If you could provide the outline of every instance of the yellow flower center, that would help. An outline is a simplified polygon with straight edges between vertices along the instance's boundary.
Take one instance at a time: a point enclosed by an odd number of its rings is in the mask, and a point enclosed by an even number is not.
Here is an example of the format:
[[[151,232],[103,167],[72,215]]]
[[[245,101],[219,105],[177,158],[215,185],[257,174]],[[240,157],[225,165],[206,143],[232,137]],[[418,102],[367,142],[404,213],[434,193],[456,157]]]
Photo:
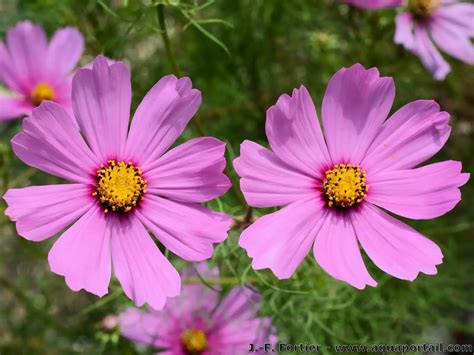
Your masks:
[[[181,338],[183,346],[186,353],[190,355],[198,355],[206,350],[208,344],[207,340],[206,335],[203,330],[191,329],[184,332]]]
[[[435,10],[441,6],[441,0],[409,0],[408,3],[408,10],[414,14],[415,16],[422,17],[428,17],[432,15]]]
[[[323,184],[324,193],[329,207],[338,207],[347,208],[359,203],[365,198],[368,190],[368,186],[365,181],[366,173],[360,169],[360,166],[348,164],[341,164],[333,166],[333,169],[325,171],[325,177]]]
[[[48,84],[43,82],[38,83],[33,89],[31,93],[31,98],[30,96],[31,101],[35,106],[39,106],[43,100],[53,100],[55,97],[55,92],[53,88]]]
[[[142,171],[130,162],[126,163],[122,161],[118,162],[114,160],[109,160],[107,165],[101,164],[101,169],[97,171],[97,187],[93,195],[97,197],[99,201],[104,207],[105,214],[110,210],[114,212],[129,212],[137,205],[140,200],[143,200],[143,196],[146,191],[147,181],[141,177]]]

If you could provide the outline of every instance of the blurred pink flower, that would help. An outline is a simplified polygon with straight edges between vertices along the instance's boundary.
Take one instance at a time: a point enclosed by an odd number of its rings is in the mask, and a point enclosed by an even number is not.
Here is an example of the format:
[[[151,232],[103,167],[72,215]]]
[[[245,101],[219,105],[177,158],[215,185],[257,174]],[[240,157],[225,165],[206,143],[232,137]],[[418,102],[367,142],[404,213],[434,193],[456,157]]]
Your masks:
[[[372,9],[385,8],[389,8],[401,6],[403,4],[403,0],[341,0],[344,2],[357,7],[364,8]]]
[[[7,32],[6,44],[0,41],[0,83],[3,83],[10,92],[10,95],[0,94],[0,120],[8,120],[27,115],[44,100],[52,100],[67,108],[71,109],[71,88],[72,72],[81,57],[84,47],[84,40],[82,35],[77,29],[69,27],[57,30],[49,44],[43,28],[28,21],[22,21]]]
[[[396,43],[401,44],[419,57],[426,68],[431,71],[437,80],[443,80],[450,71],[450,66],[440,53],[437,47],[448,54],[470,65],[474,65],[474,47],[470,38],[474,36],[474,4],[464,3],[453,0],[410,0],[405,11],[399,14],[396,19],[396,31],[394,39]]]
[[[61,106],[49,101],[45,102],[23,121],[23,131],[12,139],[14,153],[26,164],[75,183],[8,190],[4,197],[8,205],[5,213],[14,221],[19,235],[31,241],[43,241],[74,223],[56,242],[49,253],[49,264],[53,272],[65,276],[66,283],[74,292],[83,289],[100,296],[107,294],[112,267],[126,294],[139,306],[147,303],[158,310],[164,306],[167,297],[177,296],[180,291],[180,277],[172,265],[163,255],[148,234],[147,229],[154,233],[164,246],[184,259],[194,261],[207,260],[213,253],[213,243],[224,241],[232,220],[224,214],[214,212],[198,204],[213,199],[228,190],[230,182],[223,172],[226,162],[224,157],[225,143],[210,137],[193,139],[164,153],[184,130],[201,103],[200,91],[193,89],[190,78],[163,77],[148,93],[138,107],[129,128],[131,96],[130,72],[127,66],[120,62],[109,65],[104,57],[97,57],[91,69],[80,69],[74,77],[72,85],[73,110],[80,128]]]
[[[178,355],[194,354],[213,355],[238,355],[248,353],[249,344],[261,346],[266,343],[275,345],[277,341],[275,328],[268,317],[258,318],[258,312],[261,307],[261,296],[249,287],[242,288],[238,287],[233,288],[223,300],[219,303],[219,291],[215,291],[200,283],[191,283],[183,286],[181,295],[177,298],[170,299],[162,311],[143,311],[131,307],[119,316],[123,336],[136,342],[166,350],[159,354]],[[211,268],[205,263],[196,264],[197,272],[204,278],[217,278],[219,274],[216,268]],[[187,267],[182,274],[182,278],[197,278],[198,274],[191,267]]]
[[[405,9],[396,18],[396,31],[394,39],[395,43],[400,44],[420,58],[423,64],[434,76],[438,80],[443,80],[451,69],[449,64],[439,52],[438,48],[450,55],[470,65],[474,65],[474,47],[470,38],[474,36],[474,4],[466,3],[456,0],[408,0],[404,2],[400,0],[342,0],[345,2],[358,7],[370,9],[401,6],[406,4]]]
[[[282,95],[274,106],[267,111],[266,134],[273,152],[253,142],[244,141],[241,146],[241,156],[234,161],[234,167],[242,178],[240,184],[249,205],[262,208],[280,206],[287,207],[260,218],[242,233],[239,243],[253,260],[253,269],[270,268],[278,278],[285,279],[291,276],[313,246],[314,257],[321,267],[334,278],[344,281],[359,289],[378,284],[369,274],[362,260],[359,243],[377,266],[384,271],[398,278],[413,281],[420,272],[431,275],[437,273],[436,265],[441,264],[443,256],[437,245],[410,227],[382,211],[379,207],[404,217],[415,219],[430,219],[443,215],[452,209],[461,199],[459,188],[468,180],[470,174],[461,174],[461,162],[447,161],[414,168],[440,151],[450,135],[449,114],[441,111],[434,101],[420,100],[407,104],[396,112],[385,122],[393,103],[395,92],[394,81],[389,77],[380,77],[377,68],[366,70],[359,64],[339,70],[329,82],[322,104],[323,135],[311,97],[304,87],[293,91],[293,96]]]

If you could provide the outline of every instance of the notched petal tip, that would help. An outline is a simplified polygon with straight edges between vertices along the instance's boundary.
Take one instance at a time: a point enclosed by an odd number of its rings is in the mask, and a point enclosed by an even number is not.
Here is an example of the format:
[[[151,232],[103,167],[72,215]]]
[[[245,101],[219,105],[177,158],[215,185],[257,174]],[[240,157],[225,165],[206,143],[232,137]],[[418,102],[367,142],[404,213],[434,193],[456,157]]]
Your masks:
[[[374,287],[374,288],[378,286],[378,283],[373,279],[369,279],[362,283],[352,283],[345,280],[340,280],[344,282],[361,291],[366,289],[366,286]]]
[[[102,55],[97,55],[93,62],[93,69],[94,69],[99,66],[105,66],[109,67],[112,65],[109,65],[109,64],[106,57]]]
[[[7,208],[5,209],[4,213],[12,222],[16,222],[18,217],[16,213],[15,214],[15,209],[11,206],[11,202],[10,198],[12,197],[11,194],[12,194],[11,189],[10,189],[5,192],[5,193],[2,197],[2,198],[5,202],[7,204]]]
[[[458,187],[465,185],[470,178],[470,173],[462,172],[462,162],[458,161],[450,160],[451,161],[446,161],[446,163],[450,163],[452,166],[452,170],[456,173],[449,176],[450,180],[456,180],[453,184],[457,186]],[[446,170],[449,168],[448,166]]]
[[[21,32],[29,31],[32,29],[38,30],[44,33],[43,27],[29,20],[23,20],[18,22],[17,21],[16,25],[8,30],[8,34],[11,34]]]
[[[93,294],[101,298],[104,296],[108,294],[109,290],[108,291],[108,286],[105,288],[101,289],[97,288],[93,288],[86,286],[82,286],[78,284],[71,280],[71,278],[66,275],[63,275],[58,272],[54,271],[50,264],[50,271],[60,276],[64,277],[65,282],[68,287],[74,292],[79,292],[82,290]]]
[[[470,178],[470,173],[461,173],[461,176],[458,187],[465,185]]]
[[[450,114],[444,111],[439,111],[433,118],[433,124],[434,128],[438,130],[440,133],[444,133],[446,130],[446,128],[450,128],[448,125],[451,118]]]
[[[18,218],[17,214],[9,207],[5,209],[4,214],[9,218],[11,222],[16,222]]]
[[[120,68],[130,73],[130,69],[126,62],[117,60],[113,60],[108,58],[103,55],[97,55],[91,63],[82,67],[77,70],[75,75],[73,76],[73,82],[78,75],[79,74],[84,75],[85,72],[89,73],[90,72],[99,72],[102,70],[112,70],[112,68]]]
[[[389,76],[381,76],[378,68],[376,66],[367,68],[361,63],[356,63],[351,66],[342,68],[333,75],[335,76],[338,74],[344,74],[358,76],[364,76],[368,77],[373,80],[379,80],[383,79],[389,81],[388,84],[395,86],[393,78]]]

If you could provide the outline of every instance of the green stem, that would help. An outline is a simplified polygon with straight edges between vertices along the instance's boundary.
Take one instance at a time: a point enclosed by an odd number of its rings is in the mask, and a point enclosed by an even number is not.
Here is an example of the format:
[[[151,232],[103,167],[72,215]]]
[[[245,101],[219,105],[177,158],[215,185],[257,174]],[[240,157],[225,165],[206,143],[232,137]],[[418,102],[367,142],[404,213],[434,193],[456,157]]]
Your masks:
[[[241,283],[238,277],[221,277],[219,278],[204,278],[203,280],[207,283],[211,285],[238,285]],[[188,278],[182,279],[182,282],[186,284],[202,283],[202,281],[199,277],[196,277],[192,278]],[[253,278],[247,278],[248,283],[257,283],[259,279]]]
[[[166,27],[164,15],[164,4],[159,4],[157,9],[158,13],[158,19],[160,30],[161,35],[165,48],[168,59],[170,62],[174,72],[178,77],[182,76],[181,71],[174,56]]]
[[[97,309],[101,308],[101,307],[117,298],[123,294],[123,292],[121,288],[119,288],[112,293],[111,293],[105,297],[94,303],[85,308],[76,315],[79,317],[81,317]]]
[[[164,13],[165,9],[165,4],[158,4],[157,9],[158,21],[161,35],[165,48],[166,54],[171,65],[174,73],[176,76],[181,77],[182,73],[174,55],[171,45],[166,26]],[[199,114],[197,112],[194,117],[193,122],[199,135],[202,136],[208,136],[208,135],[203,125]],[[242,206],[247,210],[247,205],[243,196],[238,187],[236,183],[232,183],[232,189],[234,194]],[[230,172],[227,166],[224,172],[229,178],[232,181]]]
[[[177,62],[172,49],[166,26],[164,14],[164,9],[165,5],[159,4],[157,8],[158,16],[158,21],[160,29],[161,36],[164,44],[167,57],[172,67],[173,72],[176,76],[181,77],[182,73],[180,68]],[[195,114],[193,121],[200,136],[208,136],[202,124],[199,114]]]

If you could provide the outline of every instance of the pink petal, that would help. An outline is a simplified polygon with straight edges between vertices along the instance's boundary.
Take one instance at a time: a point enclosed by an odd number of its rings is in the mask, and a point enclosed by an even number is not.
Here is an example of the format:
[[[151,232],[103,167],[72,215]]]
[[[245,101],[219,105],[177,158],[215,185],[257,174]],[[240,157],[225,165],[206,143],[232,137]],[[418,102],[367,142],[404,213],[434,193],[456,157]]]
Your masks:
[[[276,154],[253,142],[245,140],[241,145],[241,156],[234,160],[234,168],[241,178],[240,183],[241,189],[248,204],[252,206],[261,208],[287,205],[293,202],[318,194],[316,190],[316,186],[318,182],[315,178],[308,176],[280,160]]]
[[[11,68],[16,78],[18,89],[23,93],[29,93],[30,88],[39,81],[43,80],[46,68],[47,46],[47,40],[46,35],[42,27],[34,24],[29,21],[22,21],[7,32],[7,47],[12,60],[11,64]]]
[[[170,320],[166,312],[146,312],[139,309],[130,307],[119,315],[120,329],[123,336],[135,342],[141,343],[149,346],[162,347],[166,347],[169,342],[163,341],[170,326]]]
[[[199,276],[207,279],[218,278],[220,274],[219,269],[215,267],[210,266],[207,262],[203,261],[202,262],[192,263],[188,263],[181,268],[180,272],[181,278],[199,278]],[[190,286],[202,286],[203,284],[198,282],[197,284],[188,284],[182,287],[182,291],[184,291],[185,287]],[[204,287],[208,290],[210,288]],[[218,285],[215,286],[218,288]]]
[[[131,98],[131,90],[130,71],[124,63],[119,62],[109,65],[106,58],[99,55],[94,61],[92,69],[79,69],[73,79],[72,88],[72,97],[74,113],[81,129],[93,151],[103,163],[110,159],[121,157],[124,152],[129,121]]]
[[[461,26],[452,23],[436,16],[435,16],[429,26],[430,30],[430,34],[436,44],[440,49],[454,57],[468,64],[474,65],[474,47],[471,42],[470,37]],[[474,16],[472,20],[474,23]]]
[[[290,278],[308,253],[326,215],[326,209],[323,202],[316,196],[315,198],[303,200],[293,203],[278,211],[259,218],[241,234],[239,245],[246,250],[249,257],[253,259],[252,266],[254,270],[269,268],[280,279]]]
[[[277,343],[277,339],[273,334],[269,334],[268,328],[272,326],[263,318],[253,318],[240,323],[227,323],[210,336],[210,343],[213,342],[213,348],[219,349],[217,354],[248,354],[249,344],[251,344],[263,346],[267,343],[272,345],[276,349],[278,348]],[[256,350],[258,354],[262,351]]]
[[[23,98],[3,96],[0,96],[0,121],[10,120],[13,119],[30,114],[33,108],[31,104]]]
[[[230,322],[238,323],[248,319],[257,318],[258,312],[262,305],[262,297],[250,287],[242,287],[234,287],[219,305],[213,315],[213,320],[224,325]]]
[[[387,273],[398,278],[413,281],[420,272],[430,275],[437,274],[436,265],[441,264],[443,257],[439,247],[434,243],[410,227],[369,204],[362,204],[358,212],[351,215],[352,221],[358,238],[364,249],[372,261],[381,269]]]
[[[399,170],[412,168],[430,158],[442,148],[449,137],[451,129],[448,123],[450,117],[448,113],[440,111],[439,105],[434,100],[417,100],[402,107],[389,118],[384,124],[378,135],[367,152],[362,164],[367,171],[369,178],[382,170]]]
[[[15,62],[12,60],[7,48],[4,43],[0,41],[0,82],[3,82],[7,88],[18,93],[22,93],[22,85],[21,79],[18,75],[16,71]]]
[[[75,27],[66,27],[68,28],[63,28],[57,31],[52,38],[48,48],[47,61],[49,67],[50,73],[60,78],[64,77],[72,71],[78,63],[81,56],[84,50],[84,39],[81,33]]]
[[[218,307],[212,317],[214,325],[212,334],[210,334],[209,341],[212,345],[213,349],[217,349],[224,354],[246,354],[250,343],[258,344],[262,345],[270,339],[264,338],[262,343],[256,343],[257,338],[262,335],[263,327],[270,328],[271,324],[258,317],[258,312],[262,304],[260,295],[250,288],[234,287]]]
[[[61,79],[61,81],[57,83],[54,89],[56,94],[54,101],[63,107],[67,111],[70,116],[74,118],[74,121],[79,129],[79,126],[75,117],[73,109],[71,96],[72,88],[72,82],[73,74],[71,74]]]
[[[149,91],[140,104],[133,118],[127,143],[127,153],[130,159],[137,162],[142,169],[146,170],[181,135],[188,123],[197,111],[201,103],[201,96],[200,91],[192,88],[192,84],[190,78],[182,78],[178,80],[175,76],[170,75],[164,77]]]
[[[206,202],[222,195],[230,188],[231,184],[229,180],[223,172],[226,164],[225,155],[225,143],[217,139],[209,137],[192,139],[181,145],[169,151],[154,162],[151,170],[145,172],[145,176],[148,181],[147,192],[166,197],[173,200],[177,200],[185,202]]]
[[[414,51],[416,46],[415,43],[414,35],[413,31],[414,23],[411,13],[407,12],[403,12],[396,16],[396,30],[394,40],[394,42],[398,44],[402,44],[406,49]]]
[[[437,9],[435,16],[437,22],[448,22],[453,25],[457,27],[468,36],[474,36],[474,4],[464,3],[454,3],[449,6],[443,6]]]
[[[137,211],[137,216],[147,228],[149,228],[163,245],[182,258],[189,261],[199,261],[207,259],[211,257],[213,253],[213,243],[218,243],[225,240],[232,221],[227,215],[209,210],[208,208],[195,204],[184,203],[163,198],[147,194],[144,201],[140,204],[141,209]]]
[[[301,85],[300,89],[294,89],[291,97],[285,94],[280,97],[275,105],[267,110],[266,132],[271,148],[282,161],[309,176],[314,176],[321,177],[321,170],[331,165],[328,151],[322,134],[317,115],[312,99],[305,87]]]
[[[206,262],[201,262],[194,264],[187,264],[179,271],[183,282],[182,288],[179,297],[172,298],[167,301],[164,311],[178,322],[183,322],[184,319],[200,314],[208,318],[218,303],[220,292],[220,287],[214,284],[212,289],[200,282],[200,278],[209,279],[217,279],[219,276],[219,270],[215,267],[211,268]]]
[[[354,230],[348,214],[335,210],[331,210],[328,214],[318,232],[316,238],[314,245],[314,256],[319,265],[330,275],[335,278],[345,282],[359,289],[364,289],[366,285],[375,287],[377,283],[369,274],[364,264]]]
[[[3,197],[9,206],[4,213],[13,221],[17,221],[16,226],[18,234],[26,239],[34,241],[41,241],[54,235],[62,230],[74,222],[93,206],[95,202],[92,198],[90,192],[90,187],[82,184],[68,184],[66,185],[34,186],[20,189],[9,189]]]
[[[415,25],[415,35],[416,53],[420,58],[423,64],[427,69],[433,73],[435,79],[439,80],[443,80],[450,71],[451,70],[450,66],[444,59],[436,48],[431,41],[425,25],[419,23]]]
[[[91,69],[92,71],[93,67],[94,61],[92,61],[80,67],[82,69]],[[109,66],[110,66],[118,61],[116,60],[114,60],[104,56],[100,56],[105,58]]]
[[[68,180],[86,184],[93,183],[94,175],[99,164],[82,138],[72,117],[70,117],[62,107],[55,103],[47,101],[33,111],[32,116],[23,119],[23,131],[15,136],[12,140],[13,151],[22,161],[31,166]]]
[[[369,177],[368,183],[370,188],[367,198],[368,201],[401,216],[414,219],[429,219],[441,216],[453,209],[461,198],[459,187],[465,184],[469,178],[469,174],[461,174],[461,163],[453,161],[444,161],[446,162],[437,163],[414,169],[382,172],[373,177]]]
[[[111,229],[104,213],[98,205],[93,207],[57,240],[50,251],[48,257],[50,267],[52,272],[64,276],[67,284],[73,291],[85,290],[101,297],[107,293],[111,274],[110,249]]]
[[[360,64],[356,64],[351,67],[341,69],[333,76],[328,85],[322,102],[322,114],[324,130],[328,148],[334,163],[348,162],[358,164],[389,113],[394,99],[395,89],[393,79],[388,77],[380,77],[377,68],[366,70]]]
[[[225,323],[210,334],[209,339],[213,349],[217,349],[219,351],[211,354],[230,354],[237,355],[248,354],[249,344],[253,344],[256,346],[264,346],[265,343],[270,343],[276,347],[275,337],[270,335],[262,339],[262,332],[268,334],[268,329],[262,329],[262,328],[271,326],[268,321],[258,318],[253,318],[237,322],[229,322]],[[257,354],[264,352],[256,350]]]
[[[167,297],[174,297],[180,294],[180,276],[173,266],[163,255],[148,234],[145,228],[133,215],[126,219],[118,219],[111,223],[111,237],[112,258],[115,274],[122,286],[127,296],[139,307],[147,303],[156,310],[160,310],[164,307]]]
[[[256,344],[263,344],[267,343],[271,344],[275,349],[279,341],[277,334],[277,330],[276,326],[272,325],[272,318],[268,317],[263,317],[259,319],[258,329],[255,333],[255,337],[253,343]]]

